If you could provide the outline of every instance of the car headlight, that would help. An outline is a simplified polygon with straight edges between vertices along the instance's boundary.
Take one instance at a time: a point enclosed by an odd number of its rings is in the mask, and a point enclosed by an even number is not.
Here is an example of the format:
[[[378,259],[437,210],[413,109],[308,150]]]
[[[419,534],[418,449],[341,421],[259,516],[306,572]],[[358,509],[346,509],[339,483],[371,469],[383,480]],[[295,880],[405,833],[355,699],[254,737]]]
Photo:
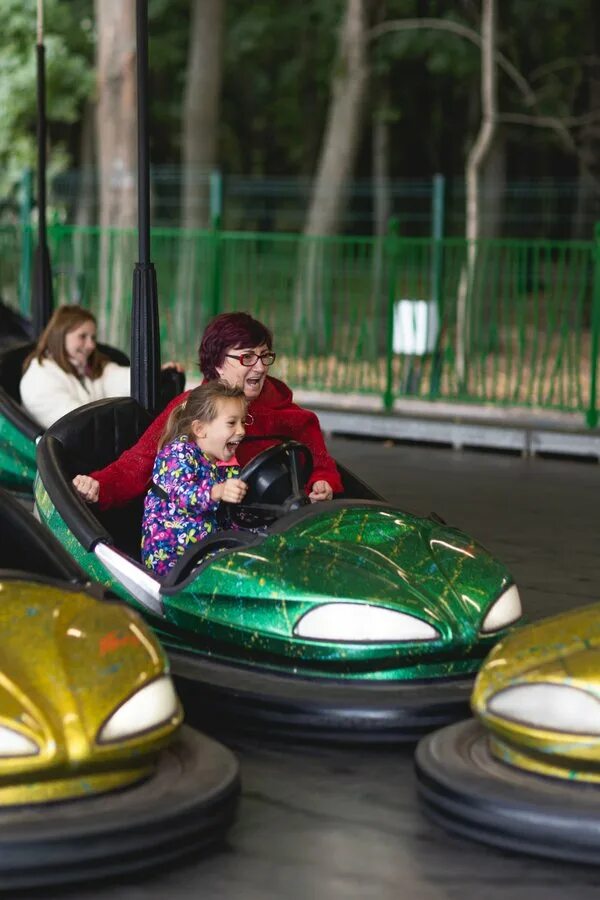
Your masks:
[[[481,629],[482,633],[491,633],[500,630],[517,621],[522,616],[522,610],[520,598],[517,587],[513,584],[497,599],[485,617]]]
[[[487,702],[487,710],[491,713],[536,728],[553,730],[586,735],[600,735],[600,704],[594,696],[584,690],[566,685],[550,683],[529,683],[506,688],[495,695]]]
[[[429,641],[440,637],[439,633],[433,626],[418,618],[405,613],[367,604],[342,602],[324,604],[311,610],[301,617],[295,625],[294,632],[297,636],[312,639],[345,642],[372,642],[385,643],[403,641]]]
[[[6,726],[0,726],[0,758],[37,755],[39,752],[39,748],[35,742],[20,732]]]
[[[178,708],[178,700],[170,676],[163,676],[147,684],[122,704],[109,718],[100,730],[98,737],[98,743],[106,743],[124,739],[146,732],[163,724],[177,714]]]

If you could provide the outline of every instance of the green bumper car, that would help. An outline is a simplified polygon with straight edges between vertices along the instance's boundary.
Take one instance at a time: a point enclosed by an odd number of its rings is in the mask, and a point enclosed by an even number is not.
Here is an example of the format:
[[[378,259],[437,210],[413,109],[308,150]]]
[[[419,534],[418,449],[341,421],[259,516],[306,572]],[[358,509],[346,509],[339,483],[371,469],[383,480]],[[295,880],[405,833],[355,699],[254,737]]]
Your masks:
[[[22,495],[31,496],[36,469],[35,458],[35,443],[43,432],[42,427],[27,414],[20,402],[19,385],[24,361],[35,345],[22,343],[4,350],[0,354],[0,486]]]
[[[148,414],[132,399],[97,402],[68,415],[46,432],[38,447],[38,476],[34,493],[40,517],[83,569],[141,612],[166,646],[174,673],[186,681],[185,700],[212,715],[214,723],[312,738],[366,741],[410,739],[465,714],[474,675],[486,653],[521,615],[518,591],[505,567],[468,536],[434,518],[419,518],[391,506],[341,466],[346,494],[327,503],[307,504],[302,487],[312,465],[307,447],[288,441],[255,457],[241,474],[250,484],[245,505],[235,513],[253,530],[221,531],[188,549],[166,578],[159,580],[140,564],[141,502],[102,514],[83,504],[71,487],[72,475],[102,467],[135,441],[148,425]]]

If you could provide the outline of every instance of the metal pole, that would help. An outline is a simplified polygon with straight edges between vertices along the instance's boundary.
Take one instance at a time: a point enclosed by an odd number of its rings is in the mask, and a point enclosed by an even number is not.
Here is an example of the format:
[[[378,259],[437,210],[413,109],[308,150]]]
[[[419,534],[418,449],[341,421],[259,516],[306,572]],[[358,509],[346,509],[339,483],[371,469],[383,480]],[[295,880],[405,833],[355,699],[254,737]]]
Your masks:
[[[52,282],[50,261],[47,243],[46,218],[46,149],[47,137],[45,67],[45,49],[43,41],[43,0],[38,0],[37,9],[37,31],[36,54],[37,78],[37,141],[38,145],[37,166],[37,191],[38,239],[34,259],[34,277],[32,286],[31,313],[35,335],[39,334],[48,322],[53,310]]]
[[[160,338],[156,273],[150,258],[150,193],[147,84],[148,80],[148,23],[147,0],[136,0],[136,32],[137,52],[136,56],[138,147],[138,247],[139,259],[134,268],[133,283],[131,346],[131,392],[133,397],[150,412],[154,412],[158,404],[158,382],[160,366]]]

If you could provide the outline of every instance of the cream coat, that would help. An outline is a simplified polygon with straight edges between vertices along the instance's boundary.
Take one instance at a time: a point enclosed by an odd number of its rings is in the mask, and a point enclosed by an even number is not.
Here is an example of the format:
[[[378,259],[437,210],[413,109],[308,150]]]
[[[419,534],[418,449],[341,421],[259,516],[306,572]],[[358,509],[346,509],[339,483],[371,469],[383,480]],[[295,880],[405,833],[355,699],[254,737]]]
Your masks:
[[[37,359],[33,359],[20,381],[20,388],[22,403],[26,411],[46,429],[65,414],[85,404],[104,398],[130,395],[130,368],[117,365],[114,361],[107,363],[100,377],[93,380],[87,377],[80,380],[74,375],[63,371],[52,359],[46,359],[40,363]]]

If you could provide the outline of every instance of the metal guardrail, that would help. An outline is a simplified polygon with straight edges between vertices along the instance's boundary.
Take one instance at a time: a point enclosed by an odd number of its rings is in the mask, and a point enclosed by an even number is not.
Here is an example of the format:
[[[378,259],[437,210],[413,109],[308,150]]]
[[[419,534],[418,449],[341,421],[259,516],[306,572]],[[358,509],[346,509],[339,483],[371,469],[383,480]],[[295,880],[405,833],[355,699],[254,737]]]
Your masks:
[[[152,257],[158,273],[163,354],[186,361],[195,373],[198,340],[208,319],[219,311],[243,309],[264,320],[275,331],[278,352],[277,373],[290,384],[310,390],[380,396],[389,410],[397,397],[412,396],[427,399],[580,412],[589,426],[597,425],[597,361],[600,324],[600,233],[590,242],[503,240],[483,240],[470,247],[464,239],[403,238],[392,232],[382,239],[348,237],[310,238],[294,234],[158,229],[152,231]],[[48,229],[57,303],[80,302],[98,315],[102,338],[127,349],[129,338],[129,305],[136,244],[134,231],[55,225]],[[7,226],[0,228],[0,291],[3,299],[17,306],[31,237],[29,229]]]

